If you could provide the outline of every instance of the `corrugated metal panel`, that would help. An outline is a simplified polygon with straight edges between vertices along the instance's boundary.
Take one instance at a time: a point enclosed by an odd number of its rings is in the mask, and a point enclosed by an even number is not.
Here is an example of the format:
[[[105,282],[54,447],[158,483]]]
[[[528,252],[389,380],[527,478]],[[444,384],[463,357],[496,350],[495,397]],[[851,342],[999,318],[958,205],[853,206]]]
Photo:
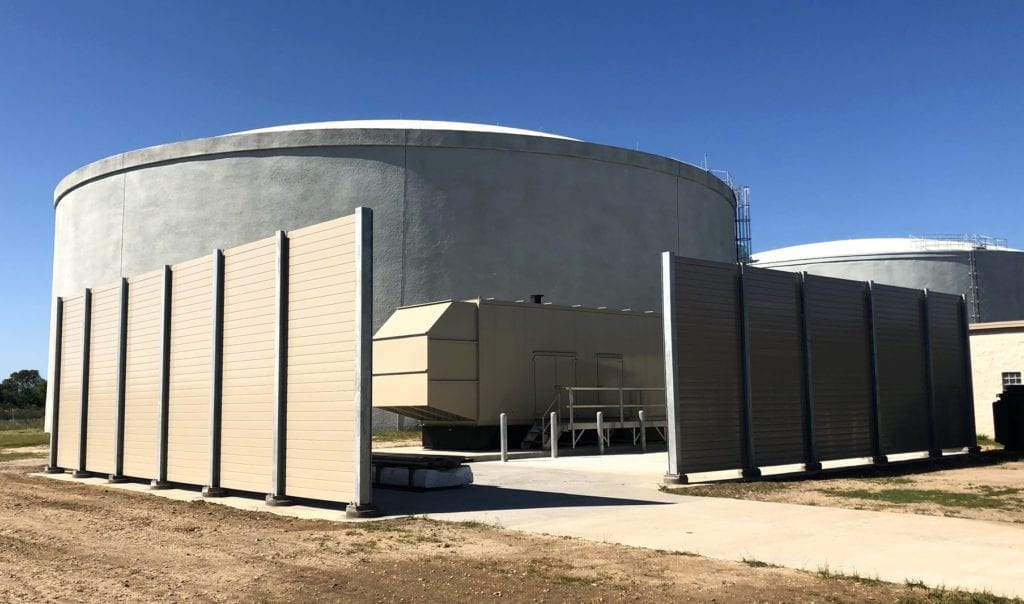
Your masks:
[[[879,434],[882,452],[887,454],[927,450],[929,445],[928,418],[928,396],[925,347],[924,343],[922,293],[918,290],[874,284],[873,289],[873,302],[876,340],[878,379]]]
[[[353,215],[291,232],[289,246],[289,296],[287,426],[287,491],[289,495],[336,501],[350,501],[354,490],[355,442],[355,350],[357,337],[355,323],[356,273],[355,241],[356,221]],[[429,310],[443,312],[444,305]]]
[[[118,358],[120,319],[120,283],[93,290],[89,366],[86,470],[93,472],[108,474],[114,474],[115,440],[115,427],[117,404]]]
[[[271,490],[273,447],[276,299],[276,238],[268,238],[224,251],[224,292],[221,465],[221,487],[266,493]]]
[[[212,314],[213,295],[212,286],[212,258],[202,257],[172,267],[171,347],[169,381],[167,473],[169,481],[193,484],[204,484],[208,481]]]
[[[142,478],[156,477],[159,422],[161,363],[161,340],[163,269],[130,279],[127,324],[127,345],[125,389],[124,475]]]
[[[974,435],[970,433],[970,421],[968,414],[972,413],[968,390],[960,314],[960,297],[956,295],[928,292],[928,315],[934,380],[935,420],[937,445],[941,448],[955,448],[974,444]]]
[[[752,413],[751,421],[756,465],[761,466],[804,462],[804,385],[802,324],[800,306],[800,279],[799,274],[746,267],[744,271],[744,286],[747,308],[750,357],[750,385]]]
[[[806,279],[806,295],[811,347],[815,447],[819,458],[823,460],[872,456],[871,421],[872,388],[865,283],[810,275]]]
[[[58,466],[68,469],[76,469],[78,465],[80,436],[81,402],[83,315],[84,300],[81,295],[71,298],[64,298],[63,305],[60,380],[60,402],[58,426],[57,459]]]
[[[677,364],[679,410],[677,416],[680,455],[679,473],[689,473],[739,468],[743,465],[742,456],[743,436],[741,430],[742,380],[738,277],[738,269],[735,265],[702,261],[685,258],[675,258],[675,277],[674,310],[678,343]]]

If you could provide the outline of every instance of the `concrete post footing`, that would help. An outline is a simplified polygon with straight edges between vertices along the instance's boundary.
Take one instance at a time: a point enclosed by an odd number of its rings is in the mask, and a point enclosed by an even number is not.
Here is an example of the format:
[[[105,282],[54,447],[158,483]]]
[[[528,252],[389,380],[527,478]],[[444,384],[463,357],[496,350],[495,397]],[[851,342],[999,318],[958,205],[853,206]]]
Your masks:
[[[380,514],[379,510],[372,504],[363,504],[359,505],[349,504],[346,508],[346,517],[351,518],[371,518],[379,516]]]
[[[761,478],[762,474],[761,470],[756,467],[750,468],[743,469],[741,474],[743,479],[748,480],[755,480]]]
[[[931,458],[940,458],[943,456],[943,452],[940,450],[932,450],[928,452],[928,457]]]
[[[221,497],[226,496],[226,492],[222,488],[218,487],[210,486],[204,486],[201,491],[202,497]]]
[[[108,483],[113,484],[117,484],[129,482],[127,477],[114,475],[109,475],[107,481]]]
[[[293,500],[290,499],[284,496],[279,496],[271,494],[267,494],[265,500],[267,505],[276,507],[279,506],[289,506],[294,504]]]
[[[889,463],[889,458],[885,455],[877,455],[872,457],[872,462],[877,465],[884,465]]]
[[[804,471],[809,473],[816,472],[820,472],[823,468],[822,464],[819,462],[809,462],[804,464]]]
[[[688,479],[685,474],[681,475],[667,474],[663,476],[663,484],[668,485],[677,485],[688,484]]]
[[[149,489],[152,490],[163,490],[171,488],[172,484],[169,482],[155,479],[150,482]]]
[[[72,474],[72,478],[88,478],[92,476],[90,472],[79,470],[75,470]]]
[[[57,466],[46,466],[43,471],[44,473],[49,474],[58,474],[65,473],[65,469],[61,467]]]

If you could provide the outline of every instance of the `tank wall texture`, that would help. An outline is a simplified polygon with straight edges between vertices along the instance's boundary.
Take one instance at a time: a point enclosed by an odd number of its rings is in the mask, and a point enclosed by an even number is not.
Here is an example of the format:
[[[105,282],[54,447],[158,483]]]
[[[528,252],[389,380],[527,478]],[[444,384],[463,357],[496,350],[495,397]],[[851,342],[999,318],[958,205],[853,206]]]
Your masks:
[[[704,171],[669,159],[623,149],[560,139],[477,132],[393,130],[316,130],[233,135],[166,145],[123,154],[84,167],[65,178],[57,188],[53,294],[59,297],[212,252],[351,213],[359,205],[374,210],[374,329],[399,306],[440,300],[485,297],[516,300],[536,292],[557,303],[655,310],[660,305],[660,251],[713,260],[734,260],[734,202],[728,187]]]
[[[813,274],[865,281],[872,280],[878,283],[962,295],[972,302],[969,252],[963,251],[850,258],[827,258],[810,261],[775,262],[757,263],[758,267],[798,272],[803,271]],[[988,250],[975,251],[981,315],[982,322],[1024,320],[1024,252]]]

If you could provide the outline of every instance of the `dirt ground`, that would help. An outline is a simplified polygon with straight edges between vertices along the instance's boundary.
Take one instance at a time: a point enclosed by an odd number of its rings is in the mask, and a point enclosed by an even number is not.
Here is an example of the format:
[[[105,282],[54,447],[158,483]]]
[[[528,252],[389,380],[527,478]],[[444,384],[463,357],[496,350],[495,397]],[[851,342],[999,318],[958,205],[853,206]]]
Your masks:
[[[671,490],[680,494],[725,497],[790,503],[959,517],[1011,523],[1024,523],[1024,456],[998,450],[989,450],[978,456],[953,456],[934,461],[893,464],[888,467],[873,467],[822,474],[816,478],[786,479],[699,485]]]
[[[656,602],[672,601],[731,602],[1000,601],[863,580],[828,577],[819,574],[682,555],[550,537],[526,535],[473,524],[456,524],[417,519],[348,523],[303,520],[240,510],[206,502],[180,502],[143,494],[51,480],[28,474],[41,468],[38,460],[17,460],[0,466],[0,602],[52,601],[67,602],[131,601],[202,602],[242,601],[247,602],[477,602],[483,600],[522,602]]]

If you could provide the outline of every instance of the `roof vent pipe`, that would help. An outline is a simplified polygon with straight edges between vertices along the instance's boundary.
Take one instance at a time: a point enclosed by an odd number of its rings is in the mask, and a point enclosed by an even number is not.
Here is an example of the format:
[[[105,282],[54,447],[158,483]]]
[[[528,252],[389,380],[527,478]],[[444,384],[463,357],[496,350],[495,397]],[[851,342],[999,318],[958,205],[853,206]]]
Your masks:
[[[542,299],[544,295],[542,294],[534,294],[530,295],[531,302],[535,304],[542,304]]]

